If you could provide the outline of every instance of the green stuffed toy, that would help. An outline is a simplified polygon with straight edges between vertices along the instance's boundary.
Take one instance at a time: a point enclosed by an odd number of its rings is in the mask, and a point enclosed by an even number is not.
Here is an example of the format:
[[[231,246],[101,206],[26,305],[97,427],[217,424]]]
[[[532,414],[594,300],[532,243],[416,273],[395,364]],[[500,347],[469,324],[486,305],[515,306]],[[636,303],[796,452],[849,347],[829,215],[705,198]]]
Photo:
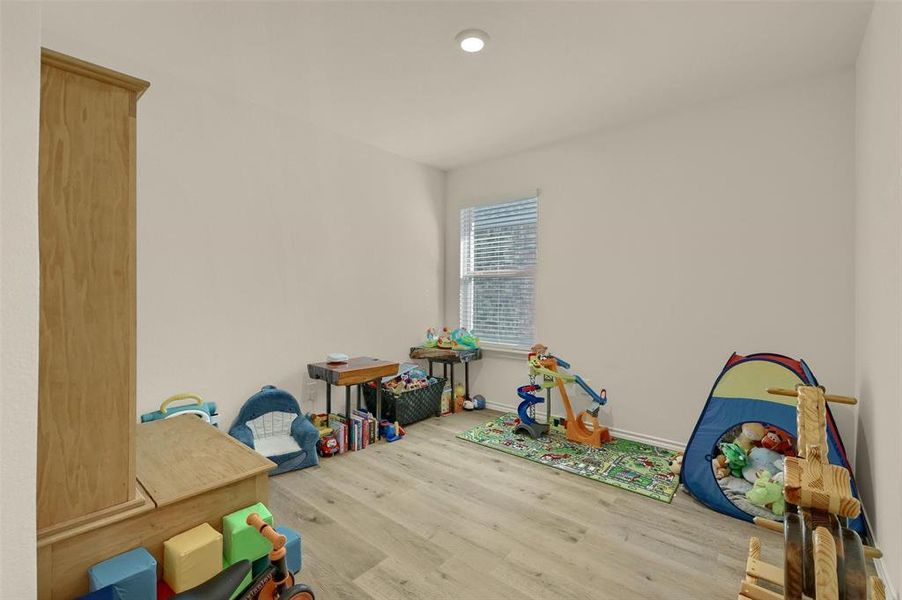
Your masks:
[[[720,449],[727,461],[727,465],[733,477],[742,478],[742,469],[748,465],[748,457],[742,447],[734,443],[721,443]]]
[[[763,469],[760,473],[751,490],[746,493],[746,498],[753,504],[757,506],[768,508],[776,515],[783,515],[785,511],[785,502],[781,483],[771,482],[770,480],[772,476],[769,471]]]

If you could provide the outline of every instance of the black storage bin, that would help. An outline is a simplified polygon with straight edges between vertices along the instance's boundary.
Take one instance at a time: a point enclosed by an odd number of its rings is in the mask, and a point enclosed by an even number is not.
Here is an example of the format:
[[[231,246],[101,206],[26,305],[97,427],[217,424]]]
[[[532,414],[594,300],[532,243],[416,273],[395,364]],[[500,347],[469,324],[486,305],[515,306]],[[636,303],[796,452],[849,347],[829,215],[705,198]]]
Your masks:
[[[436,382],[422,388],[406,391],[399,396],[382,388],[382,418],[391,422],[397,421],[403,426],[432,417],[437,417],[441,415],[441,398],[446,380],[441,377],[435,377]],[[367,384],[363,386],[365,400],[368,411],[372,414],[376,415],[376,390],[374,385]]]

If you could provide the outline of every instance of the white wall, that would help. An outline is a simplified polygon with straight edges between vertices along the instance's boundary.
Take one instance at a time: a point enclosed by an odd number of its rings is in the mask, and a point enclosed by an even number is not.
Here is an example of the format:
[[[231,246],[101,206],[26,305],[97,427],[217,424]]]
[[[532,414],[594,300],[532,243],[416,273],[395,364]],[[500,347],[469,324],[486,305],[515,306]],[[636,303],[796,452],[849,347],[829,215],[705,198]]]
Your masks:
[[[0,520],[0,598],[34,598],[36,587],[35,536],[36,443],[38,361],[38,236],[37,221],[38,121],[40,78],[40,14],[36,5],[28,3],[0,2],[0,200],[0,361]]]
[[[902,187],[902,8],[899,3],[879,2],[875,5],[857,63],[857,126],[856,281],[856,361],[855,382],[859,405],[857,479],[877,542],[885,553],[884,564],[894,584],[902,584],[902,515],[899,507],[902,494],[902,455],[899,442],[899,432],[902,425],[900,370],[902,366]]]
[[[446,321],[458,322],[459,208],[519,196],[541,188],[537,316],[538,338],[609,394],[608,412],[602,420],[620,430],[685,444],[716,376],[731,352],[773,351],[806,358],[823,382],[838,393],[852,390],[852,238],[850,234],[854,190],[853,131],[854,77],[846,70],[778,89],[763,91],[646,122],[450,171],[447,181],[446,267]],[[490,402],[516,406],[515,388],[526,381],[525,360],[495,357],[484,360],[474,371],[473,391],[483,393]],[[849,450],[854,448],[854,414],[836,410]]]
[[[400,359],[425,327],[440,320],[443,223],[443,173],[313,126],[293,112],[292,98],[284,98],[282,113],[236,98],[227,86],[214,90],[174,76],[151,55],[133,56],[117,44],[105,43],[102,2],[73,12],[60,5],[44,6],[43,45],[150,80],[152,86],[138,104],[138,411],[153,410],[170,394],[191,390],[219,404],[223,426],[228,427],[243,402],[263,385],[271,383],[290,390],[310,410],[304,383],[307,362],[322,360],[330,350]],[[199,70],[210,57],[202,31],[198,31],[198,54],[184,58],[197,61]],[[324,396],[322,384],[309,388]]]

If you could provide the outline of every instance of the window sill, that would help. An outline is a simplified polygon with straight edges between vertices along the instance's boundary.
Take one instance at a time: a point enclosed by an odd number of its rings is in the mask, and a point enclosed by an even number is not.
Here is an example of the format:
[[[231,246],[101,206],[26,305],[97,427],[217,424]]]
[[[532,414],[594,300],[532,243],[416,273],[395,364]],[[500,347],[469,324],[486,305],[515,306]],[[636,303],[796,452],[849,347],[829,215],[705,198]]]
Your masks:
[[[482,343],[480,346],[484,354],[490,357],[508,358],[518,360],[524,360],[530,352],[530,349],[498,344]]]

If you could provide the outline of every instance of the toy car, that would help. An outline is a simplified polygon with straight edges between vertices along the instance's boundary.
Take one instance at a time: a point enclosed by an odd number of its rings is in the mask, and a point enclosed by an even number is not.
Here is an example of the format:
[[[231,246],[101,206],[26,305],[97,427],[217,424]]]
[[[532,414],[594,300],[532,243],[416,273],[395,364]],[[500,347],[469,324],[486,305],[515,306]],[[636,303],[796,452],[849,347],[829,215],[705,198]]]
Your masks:
[[[317,452],[320,457],[327,457],[332,456],[338,453],[339,447],[338,441],[333,433],[329,433],[322,436],[321,438],[317,443]]]

